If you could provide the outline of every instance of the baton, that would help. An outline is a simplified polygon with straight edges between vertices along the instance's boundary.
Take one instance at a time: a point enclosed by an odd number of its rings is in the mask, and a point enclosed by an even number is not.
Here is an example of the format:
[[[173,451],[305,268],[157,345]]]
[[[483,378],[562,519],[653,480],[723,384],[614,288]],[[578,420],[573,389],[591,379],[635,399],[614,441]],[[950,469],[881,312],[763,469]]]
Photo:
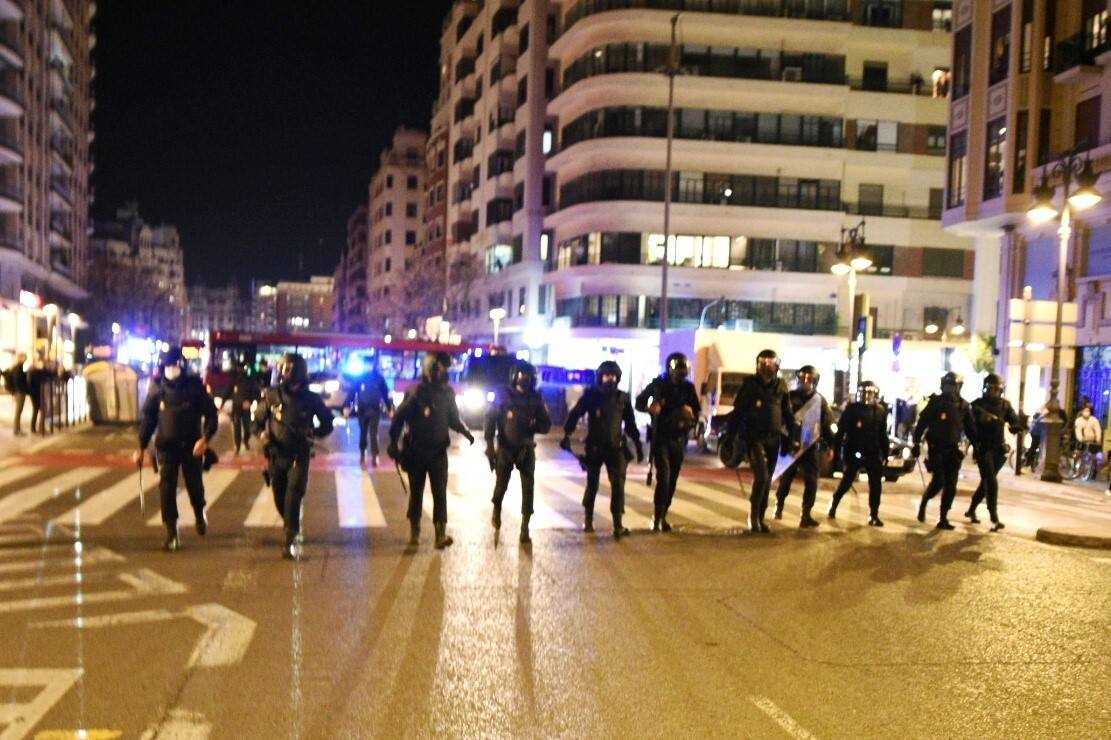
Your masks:
[[[749,495],[743,483],[739,467],[734,469],[743,497],[748,498]]]
[[[576,453],[571,449],[567,449],[566,452],[575,458],[578,462],[582,470],[585,471],[587,470],[586,459],[585,455],[580,455]],[[563,449],[562,447],[559,449]]]
[[[145,516],[145,500],[143,480],[143,469],[142,460],[141,458],[138,464],[139,488],[139,505],[141,517]]]
[[[403,473],[400,467],[399,463],[395,458],[395,469],[398,475],[401,486],[405,494],[406,498],[410,497],[409,490],[405,482]]]
[[[918,470],[923,487],[923,495],[927,487],[927,486],[920,458],[916,458],[916,466]]]

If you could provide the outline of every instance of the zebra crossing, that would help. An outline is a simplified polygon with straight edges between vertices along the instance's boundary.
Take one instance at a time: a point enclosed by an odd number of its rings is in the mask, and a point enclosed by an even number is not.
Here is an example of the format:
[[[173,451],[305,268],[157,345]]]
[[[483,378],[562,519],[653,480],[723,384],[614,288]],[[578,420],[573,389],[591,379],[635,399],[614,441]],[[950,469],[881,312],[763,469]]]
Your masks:
[[[0,525],[43,522],[79,529],[107,526],[118,519],[137,516],[140,479],[138,472],[91,466],[71,469],[15,464],[0,468]],[[350,464],[312,473],[306,508],[338,530],[376,530],[405,525],[405,497],[395,470],[365,470]],[[283,521],[257,471],[217,467],[205,476],[209,518],[221,531],[280,528]],[[735,532],[745,526],[750,506],[737,480],[696,476],[682,479],[668,518],[678,530],[693,533]],[[1098,517],[1111,527],[1111,507],[1099,507],[1081,492],[1060,491],[1040,496],[1021,491],[1004,493],[1000,505],[1010,533],[1033,534],[1042,519],[1069,516]],[[581,526],[585,474],[570,466],[554,465],[537,478],[532,529],[575,530]],[[492,476],[471,461],[462,460],[449,477],[448,519],[455,528],[488,527]],[[918,488],[905,483],[886,486],[881,513],[889,533],[925,532],[930,526],[917,523]],[[637,473],[627,478],[625,524],[636,530],[650,527],[654,492]],[[822,529],[842,530],[864,526],[867,518],[867,487],[862,481],[841,503],[838,519]],[[149,472],[141,479],[148,505],[143,523],[151,528],[162,525],[157,498],[157,476]],[[801,514],[801,484],[794,486],[778,529],[792,529]],[[594,517],[600,532],[609,524],[608,484],[603,475]],[[823,480],[814,513],[821,520],[829,507],[834,481]],[[192,527],[195,517],[183,488],[179,492],[179,526]],[[503,506],[507,518],[519,510],[519,482],[514,478]],[[959,523],[970,492],[964,487],[950,517]],[[427,516],[432,517],[432,498],[427,489],[422,506]],[[929,508],[929,524],[937,518],[936,499]]]

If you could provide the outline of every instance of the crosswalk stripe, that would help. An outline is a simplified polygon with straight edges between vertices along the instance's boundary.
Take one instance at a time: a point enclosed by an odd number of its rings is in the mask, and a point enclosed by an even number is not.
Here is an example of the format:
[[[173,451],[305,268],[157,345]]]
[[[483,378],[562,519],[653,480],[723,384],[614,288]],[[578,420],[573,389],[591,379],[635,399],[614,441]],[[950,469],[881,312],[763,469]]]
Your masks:
[[[0,487],[5,487],[41,472],[43,468],[36,466],[17,466],[0,470]]]
[[[210,509],[229,487],[240,471],[225,469],[214,469],[205,475],[204,485],[206,504],[206,511]],[[195,522],[195,514],[183,486],[178,492],[178,506],[179,514],[178,525],[184,527],[192,526]],[[162,526],[161,512],[158,511],[147,520],[147,526]]]
[[[364,471],[357,468],[341,468],[335,472],[336,497],[339,514],[339,523],[341,528],[378,528],[387,526],[371,477]]]
[[[568,477],[558,476],[545,476],[538,481],[543,486],[574,502],[581,512],[585,480],[582,476]],[[651,518],[632,507],[633,499],[627,494],[624,514],[622,522],[624,526],[635,529],[651,527]],[[600,507],[596,499],[594,516],[596,521],[600,518],[609,518],[609,504]],[[604,494],[606,498],[610,498],[610,489],[603,475],[603,480],[600,486],[599,494]],[[628,491],[628,481],[625,489]]]
[[[715,511],[689,500],[685,500],[676,495],[673,499],[670,510],[674,514],[695,524],[713,528],[724,528],[735,526],[738,522],[732,521]],[[626,481],[626,492],[654,505],[654,491],[642,483],[635,481]]]
[[[282,528],[284,524],[282,517],[276,510],[273,499],[273,495],[270,488],[264,484],[256,495],[243,527],[258,527],[262,528],[271,527]]]
[[[139,487],[140,475],[136,472],[89,498],[54,520],[57,523],[85,526],[100,525],[131,503],[138,508],[136,501]],[[157,486],[157,476],[153,475],[143,476],[144,492],[149,492]]]
[[[32,510],[54,497],[66,494],[80,489],[83,485],[104,473],[104,468],[79,468],[66,471],[46,481],[10,494],[0,501],[0,522],[4,522]]]

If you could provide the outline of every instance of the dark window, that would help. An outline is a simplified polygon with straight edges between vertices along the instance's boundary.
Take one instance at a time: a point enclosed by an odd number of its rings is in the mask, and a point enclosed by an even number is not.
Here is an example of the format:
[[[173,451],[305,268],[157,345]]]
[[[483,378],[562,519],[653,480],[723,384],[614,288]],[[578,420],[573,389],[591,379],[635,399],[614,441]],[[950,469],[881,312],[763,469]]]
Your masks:
[[[952,208],[963,204],[965,200],[966,190],[967,131],[963,131],[950,137],[949,158],[947,186],[948,198],[947,203],[948,207]]]
[[[495,13],[491,23],[491,39],[516,24],[517,17],[517,9],[514,7],[504,7]]]
[[[1006,135],[1005,117],[1000,117],[991,121],[987,124],[985,157],[984,182],[984,198],[988,199],[996,197],[1002,194],[1003,188],[1005,165],[1004,154]]]
[[[862,18],[864,25],[880,27],[899,28],[902,24],[902,0],[862,0]]]
[[[526,24],[521,27],[519,35],[519,53],[523,54],[529,49],[529,25]]]
[[[1051,109],[1041,109],[1039,116],[1038,144],[1037,153],[1037,162],[1040,164],[1045,162],[1050,153],[1051,128],[1052,118]]]
[[[1099,137],[1101,113],[1101,96],[1096,96],[1082,101],[1076,105],[1074,140],[1075,146],[1080,149],[1090,149],[1096,147],[1099,143]]]
[[[894,258],[894,247],[890,245],[869,245],[869,251],[872,261],[872,265],[864,271],[871,274],[891,275],[893,270]]]
[[[494,224],[510,220],[513,213],[513,200],[510,198],[497,198],[488,202],[487,206],[486,221],[487,225]]]
[[[393,212],[392,202],[387,202],[384,207],[384,214],[387,216],[391,216]]]
[[[600,261],[604,263],[641,264],[641,233],[601,233],[601,244]]]
[[[929,126],[927,129],[927,149],[930,153],[937,154],[943,154],[945,150],[947,128],[943,126]]]
[[[405,243],[410,246],[415,245],[417,241],[417,235],[415,231],[406,231],[405,238]]]
[[[542,181],[542,206],[546,208],[552,205],[553,177],[552,175],[546,175]]]
[[[459,22],[456,29],[456,41],[460,41],[472,24],[474,19],[473,17],[464,17]]]
[[[523,182],[518,182],[514,188],[514,210],[518,211],[524,208],[524,192],[525,186]]]
[[[1012,193],[1021,193],[1025,191],[1025,181],[1028,161],[1028,111],[1023,110],[1017,113],[1014,141],[1014,163],[1012,187]]]
[[[888,66],[886,62],[865,61],[863,68],[863,89],[874,91],[886,91],[888,80]]]
[[[924,276],[935,277],[964,278],[965,251],[958,249],[932,248],[927,247],[922,250],[923,255],[922,268]]]
[[[550,100],[554,96],[555,88],[555,69],[550,67],[545,70],[545,97]]]
[[[387,175],[386,180],[386,188],[392,188],[393,186],[393,176],[391,175]]]
[[[518,107],[522,106],[527,100],[527,76],[522,76],[518,83],[517,102]]]
[[[954,50],[952,80],[953,78],[952,95],[954,100],[962,97],[969,92],[971,73],[971,26],[967,26],[954,35]]]
[[[1020,55],[1020,73],[1028,73],[1031,67],[1033,44],[1033,7],[1035,0],[1015,0],[1021,4]]]
[[[392,230],[387,229],[384,233],[384,244],[392,244]]]
[[[514,158],[513,152],[506,150],[497,150],[491,154],[488,160],[487,173],[487,177],[494,177],[506,173],[511,172],[513,168]]]
[[[415,190],[419,189],[419,181],[417,176],[408,176],[406,181],[406,185],[407,189],[411,190]]]
[[[883,210],[884,188],[882,184],[877,184],[861,183],[858,190],[859,204],[859,210],[862,215],[883,215]]]
[[[416,218],[418,214],[418,207],[416,203],[408,203],[406,206],[406,218]]]
[[[929,199],[928,214],[930,219],[940,219],[942,215],[944,196],[944,190],[941,188],[931,188],[929,191]]]
[[[989,84],[995,84],[1007,78],[1010,52],[1011,12],[1009,5],[992,14],[991,41],[989,65]]]

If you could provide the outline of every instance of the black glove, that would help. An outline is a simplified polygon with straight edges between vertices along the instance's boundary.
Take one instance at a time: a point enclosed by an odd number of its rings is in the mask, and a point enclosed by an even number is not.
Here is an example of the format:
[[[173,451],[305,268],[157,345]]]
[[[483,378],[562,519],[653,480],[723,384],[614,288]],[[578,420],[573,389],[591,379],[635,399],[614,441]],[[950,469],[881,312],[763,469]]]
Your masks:
[[[921,457],[921,449],[919,444],[915,443],[911,449],[911,453],[912,457],[917,458]]]
[[[473,435],[468,431],[465,430],[461,435],[467,440],[470,445],[473,445],[475,440]]]
[[[493,444],[487,444],[485,451],[485,455],[489,463],[491,471],[495,471],[497,456]]]
[[[642,443],[640,440],[634,440],[634,444],[636,453],[636,460],[638,464],[643,463],[644,459],[644,451]]]
[[[391,459],[395,460],[399,459],[400,451],[395,441],[391,441],[387,447],[387,454]]]
[[[569,436],[564,436],[559,443],[559,447],[564,451],[571,452],[571,440]]]

